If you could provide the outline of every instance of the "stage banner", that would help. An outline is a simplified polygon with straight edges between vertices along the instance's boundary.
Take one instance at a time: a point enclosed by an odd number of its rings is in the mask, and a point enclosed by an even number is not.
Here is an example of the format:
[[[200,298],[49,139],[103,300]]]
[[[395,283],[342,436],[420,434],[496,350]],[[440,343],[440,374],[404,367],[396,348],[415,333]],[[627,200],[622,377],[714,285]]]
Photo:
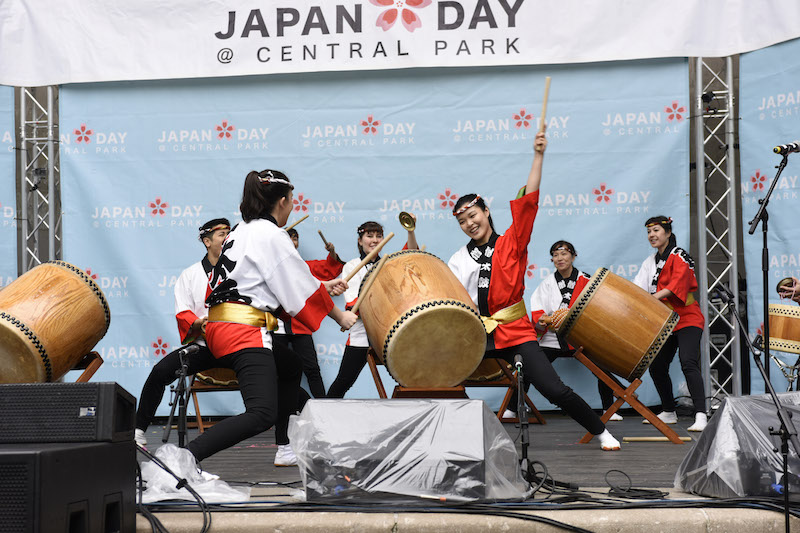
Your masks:
[[[579,255],[575,266],[591,274],[602,265],[629,279],[652,249],[646,240],[645,219],[658,213],[672,216],[679,243],[689,249],[687,61],[673,59],[567,66],[472,69],[422,69],[196,80],[67,85],[60,92],[64,257],[90,272],[107,294],[112,312],[111,329],[98,348],[105,361],[98,378],[118,382],[137,395],[154,364],[180,344],[173,312],[173,288],[181,271],[205,255],[197,230],[206,220],[225,216],[236,224],[244,177],[249,170],[269,168],[284,170],[295,185],[292,221],[310,215],[298,228],[301,255],[309,261],[326,256],[319,229],[345,261],[358,256],[356,228],[366,220],[376,220],[398,235],[386,248],[387,254],[401,249],[406,238],[397,216],[404,209],[417,215],[417,239],[427,250],[445,261],[468,241],[450,211],[459,196],[475,191],[486,199],[499,233],[511,224],[509,204],[527,178],[533,156],[532,143],[540,122],[545,75],[553,77],[546,121],[549,140],[538,212],[530,245],[525,297],[528,308],[532,291],[553,271],[548,248],[559,238],[573,242]],[[347,337],[330,319],[313,335],[325,384],[329,387],[337,373]],[[566,382],[597,407],[596,381],[587,369],[571,358],[554,363]],[[200,398],[209,414],[238,412],[238,393],[215,393]],[[370,398],[378,396],[369,372],[365,370],[347,397]],[[487,397],[496,409],[505,390],[470,389],[470,397]],[[639,391],[641,400],[659,403],[649,379]],[[385,385],[391,390],[394,382],[382,367]],[[536,394],[537,407],[548,408],[550,404]],[[676,364],[676,383],[684,381]]]
[[[741,56],[740,65],[740,117],[741,189],[744,253],[747,281],[747,301],[750,338],[762,333],[765,319],[763,308],[763,281],[762,260],[763,236],[761,223],[753,235],[748,234],[750,223],[759,209],[759,200],[764,198],[776,174],[783,156],[773,153],[774,146],[797,141],[800,136],[800,39]],[[797,230],[797,217],[800,168],[800,154],[789,154],[787,163],[770,198],[768,213],[769,282],[766,290],[770,303],[787,305],[797,308],[797,304],[779,298],[776,288],[778,282],[785,277],[800,277],[800,235]],[[777,390],[786,390],[787,380],[774,360],[770,365],[770,379]],[[763,392],[763,379],[751,360],[751,385],[754,393]],[[785,365],[795,365],[798,355],[770,350]]]
[[[576,63],[670,57],[721,57],[751,51],[800,36],[800,3],[795,0],[762,0],[755,5],[745,0],[602,0],[348,0],[337,2],[302,0],[248,4],[231,0],[195,0],[116,2],[98,0],[4,0],[0,28],[0,83],[21,86],[107,81],[216,77],[321,71],[372,70],[419,67],[462,67]]]
[[[0,175],[2,179],[0,183],[0,288],[5,286],[17,277],[17,234],[16,211],[16,168],[15,158],[14,89],[10,87],[0,86]]]

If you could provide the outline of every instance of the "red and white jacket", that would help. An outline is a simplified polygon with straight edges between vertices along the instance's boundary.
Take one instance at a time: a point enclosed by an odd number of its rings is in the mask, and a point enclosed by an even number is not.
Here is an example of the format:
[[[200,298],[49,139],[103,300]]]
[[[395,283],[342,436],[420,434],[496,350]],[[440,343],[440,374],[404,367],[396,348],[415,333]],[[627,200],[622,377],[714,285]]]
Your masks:
[[[213,288],[208,303],[231,302],[244,304],[275,314],[285,313],[311,330],[316,330],[325,316],[330,312],[334,304],[321,282],[312,275],[308,266],[296,250],[288,234],[270,219],[258,219],[236,225],[228,235],[223,245],[222,254],[216,266],[210,283]],[[214,322],[207,325],[207,339],[209,347],[216,357],[221,357],[244,348],[253,347],[272,348],[271,334],[266,328],[226,322]]]
[[[329,254],[325,260],[310,260],[306,262],[313,276],[319,280],[324,281],[330,281],[341,275],[344,264],[340,262],[335,254]],[[277,334],[310,335],[315,331],[305,327],[301,322],[293,321],[290,317],[283,320],[278,320],[278,329],[274,332]]]
[[[667,304],[681,317],[674,330],[675,331],[692,326],[704,329],[704,317],[697,301],[685,305],[691,293],[698,290],[698,286],[694,271],[694,262],[686,251],[675,246],[668,255],[665,261],[656,261],[656,254],[650,255],[645,259],[634,280],[635,284],[653,294],[663,289],[667,289],[673,294],[661,301]]]
[[[574,303],[590,279],[589,275],[572,267],[577,276],[574,282],[574,287],[566,287],[572,293],[568,305],[564,301],[564,296],[554,273],[543,280],[533,293],[531,297],[531,320],[536,328],[541,346],[557,349],[561,347],[557,335],[549,329],[542,331],[536,325],[542,315],[550,315],[558,309],[570,308]],[[563,279],[562,283],[569,280]]]
[[[510,202],[512,224],[505,233],[497,238],[491,257],[491,277],[489,286],[488,303],[490,315],[502,309],[515,304],[523,299],[525,286],[524,279],[527,268],[527,251],[535,218],[538,211],[539,190]],[[471,257],[465,245],[450,258],[448,265],[452,271],[469,293],[474,303],[478,306],[478,280],[480,272],[480,264]],[[507,324],[501,324],[492,332],[495,348],[500,349],[518,345],[530,341],[535,341],[537,337],[527,312],[524,317]]]
[[[175,310],[180,339],[183,344],[194,342],[201,345],[206,345],[205,341],[198,330],[191,330],[192,326],[196,320],[206,317],[208,313],[205,301],[210,292],[209,281],[213,268],[206,255],[201,261],[190,266],[181,273],[174,288]]]

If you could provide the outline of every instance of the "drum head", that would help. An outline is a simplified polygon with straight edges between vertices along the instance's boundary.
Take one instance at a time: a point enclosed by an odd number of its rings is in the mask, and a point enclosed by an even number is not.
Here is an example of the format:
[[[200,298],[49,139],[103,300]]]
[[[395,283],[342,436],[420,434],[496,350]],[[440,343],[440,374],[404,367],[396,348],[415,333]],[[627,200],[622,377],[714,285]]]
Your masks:
[[[0,383],[35,383],[49,381],[46,366],[51,364],[46,352],[36,336],[20,321],[5,313],[0,313],[0,369]]]
[[[402,386],[428,388],[457,386],[473,373],[483,359],[486,343],[486,334],[482,322],[473,309],[453,303],[429,302],[414,309],[398,320],[386,343],[384,350],[387,368],[391,374]]]

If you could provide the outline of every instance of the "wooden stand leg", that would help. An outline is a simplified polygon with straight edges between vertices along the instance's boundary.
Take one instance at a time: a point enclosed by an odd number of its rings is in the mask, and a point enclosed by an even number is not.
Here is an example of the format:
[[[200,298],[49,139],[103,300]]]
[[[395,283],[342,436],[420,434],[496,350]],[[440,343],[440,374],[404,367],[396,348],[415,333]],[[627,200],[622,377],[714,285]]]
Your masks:
[[[99,353],[93,351],[86,355],[78,364],[74,369],[77,370],[83,369],[82,374],[77,378],[76,382],[88,382],[104,362]]]
[[[572,355],[583,364],[599,379],[611,388],[617,399],[601,418],[604,423],[626,402],[637,411],[673,443],[680,444],[684,443],[676,433],[663,422],[648,408],[640,402],[634,392],[642,384],[641,380],[637,378],[625,389],[614,379],[596,365],[583,354],[581,347]],[[587,432],[578,442],[587,443],[592,440],[593,435]]]
[[[379,398],[383,399],[387,399],[386,392],[382,380],[378,371],[376,357],[372,349],[370,347],[367,354],[367,361],[375,383],[378,392]]]

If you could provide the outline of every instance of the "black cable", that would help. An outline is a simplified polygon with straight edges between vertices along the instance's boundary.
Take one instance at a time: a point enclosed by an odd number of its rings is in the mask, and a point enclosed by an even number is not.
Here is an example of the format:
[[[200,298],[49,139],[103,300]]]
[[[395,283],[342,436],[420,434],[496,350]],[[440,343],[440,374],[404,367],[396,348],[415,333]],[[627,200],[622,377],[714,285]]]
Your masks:
[[[168,533],[167,530],[160,521],[149,509],[142,501],[143,487],[143,480],[141,471],[141,467],[137,461],[136,470],[137,468],[138,494],[138,499],[137,506],[140,513],[145,516],[149,523],[153,532],[154,533]]]
[[[200,533],[207,533],[211,527],[211,514],[207,504],[204,500],[191,486],[185,478],[178,477],[166,464],[143,447],[136,443],[137,450],[147,456],[157,465],[174,477],[178,482],[176,488],[186,488],[189,493],[195,498],[203,514],[203,526]]]
[[[658,499],[664,499],[669,493],[653,489],[642,489],[633,487],[631,478],[623,471],[616,469],[611,469],[606,472],[604,479],[610,488],[608,492],[609,496],[630,499],[645,499],[649,500]],[[609,479],[609,475],[613,472],[621,474],[627,478],[628,486],[624,488],[614,484]]]

